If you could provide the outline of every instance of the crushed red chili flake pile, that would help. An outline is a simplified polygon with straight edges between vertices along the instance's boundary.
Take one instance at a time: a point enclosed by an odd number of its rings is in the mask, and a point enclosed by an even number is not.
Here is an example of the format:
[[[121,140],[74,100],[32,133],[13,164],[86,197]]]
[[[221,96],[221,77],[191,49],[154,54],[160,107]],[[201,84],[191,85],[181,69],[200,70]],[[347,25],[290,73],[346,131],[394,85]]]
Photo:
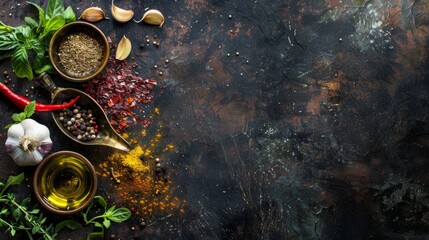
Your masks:
[[[137,109],[141,111],[142,104],[151,102],[155,94],[153,90],[157,85],[156,80],[141,77],[132,71],[132,69],[138,66],[135,62],[131,65],[126,61],[120,61],[111,56],[105,70],[99,75],[85,84],[85,91],[97,101],[105,111],[109,118],[112,126],[118,132],[123,132],[131,125],[136,125],[139,121],[144,127],[148,127],[150,124],[149,120],[144,118],[140,118]]]

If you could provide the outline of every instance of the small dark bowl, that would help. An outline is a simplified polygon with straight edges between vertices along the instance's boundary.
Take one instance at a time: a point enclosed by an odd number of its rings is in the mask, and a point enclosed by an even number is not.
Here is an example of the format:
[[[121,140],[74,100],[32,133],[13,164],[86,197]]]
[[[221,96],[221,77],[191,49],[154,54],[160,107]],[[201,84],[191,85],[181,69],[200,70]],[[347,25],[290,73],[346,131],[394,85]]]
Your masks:
[[[50,60],[53,66],[60,75],[64,78],[70,81],[77,82],[81,82],[89,80],[93,78],[101,72],[106,66],[108,62],[110,51],[109,44],[106,37],[102,31],[93,24],[81,21],[77,21],[65,25],[56,32],[51,39],[49,46],[49,54]],[[96,68],[90,72],[79,76],[72,74],[68,73],[64,67],[61,63],[58,54],[58,49],[61,42],[65,40],[67,36],[75,33],[83,33],[93,38],[100,44],[102,52],[102,59],[100,65]]]
[[[36,197],[41,205],[48,210],[56,214],[64,215],[68,215],[80,212],[93,200],[97,189],[97,177],[96,172],[92,164],[83,156],[75,152],[69,151],[61,151],[52,154],[45,158],[38,166],[35,172],[33,180],[33,187]]]

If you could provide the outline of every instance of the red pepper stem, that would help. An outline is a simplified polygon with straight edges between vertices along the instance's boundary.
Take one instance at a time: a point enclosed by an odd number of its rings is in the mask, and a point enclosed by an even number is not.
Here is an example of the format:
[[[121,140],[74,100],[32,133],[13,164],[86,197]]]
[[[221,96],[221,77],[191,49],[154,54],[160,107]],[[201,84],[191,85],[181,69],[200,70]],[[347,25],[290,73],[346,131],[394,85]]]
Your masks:
[[[31,100],[28,99],[11,91],[5,84],[0,83],[0,93],[2,94],[18,107],[22,109],[24,109]],[[61,104],[44,104],[36,103],[36,108],[35,110],[39,112],[45,112],[59,110],[70,107],[77,102],[77,101],[80,97],[81,96],[77,96],[71,101],[67,103]]]

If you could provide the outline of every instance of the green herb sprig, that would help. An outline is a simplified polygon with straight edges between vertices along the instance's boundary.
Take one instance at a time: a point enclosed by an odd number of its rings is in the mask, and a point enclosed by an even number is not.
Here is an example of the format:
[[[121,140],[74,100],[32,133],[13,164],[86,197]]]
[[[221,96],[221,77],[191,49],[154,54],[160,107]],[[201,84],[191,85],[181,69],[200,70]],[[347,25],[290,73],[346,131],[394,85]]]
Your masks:
[[[0,21],[0,59],[12,58],[12,67],[16,75],[21,78],[33,79],[33,69],[36,74],[44,72],[52,72],[53,68],[46,53],[47,53],[50,38],[52,37],[53,33],[67,23],[75,21],[76,18],[73,10],[70,6],[65,9],[62,0],[48,0],[46,11],[34,2],[26,2],[36,8],[38,11],[39,22],[30,17],[24,17],[25,24],[17,27],[12,27],[7,25]],[[34,55],[33,65],[30,64],[29,57],[30,53]]]
[[[86,225],[90,224],[94,225],[95,229],[99,229],[91,233],[87,238],[87,240],[98,239],[104,239],[104,229],[107,229],[111,226],[111,222],[121,223],[131,217],[131,211],[127,208],[117,208],[114,206],[107,208],[107,202],[100,196],[95,196],[94,201],[90,204],[85,212],[81,212]],[[93,216],[90,219],[90,212],[93,207],[93,203],[96,201],[104,209],[104,213],[99,215]]]
[[[14,122],[5,126],[5,129],[7,129],[11,126],[18,123],[22,122],[24,119],[29,118],[35,113],[36,103],[35,101],[30,101],[32,102],[29,102],[21,113],[16,113],[12,114],[12,117],[11,117]]]
[[[101,196],[95,196],[93,201],[90,203],[85,212],[81,212],[85,225],[94,225],[94,231],[87,236],[87,240],[104,239],[104,231],[110,227],[112,222],[120,223],[127,220],[131,217],[131,211],[126,208],[117,208],[113,206],[108,209],[106,200]],[[60,231],[64,227],[71,229],[75,229],[81,227],[80,223],[73,220],[67,220],[60,223],[56,225],[55,231]],[[98,212],[94,207],[94,202],[98,203],[98,205],[105,211],[101,214],[93,214]]]
[[[6,228],[6,232],[13,236],[20,232],[25,232],[30,240],[42,238],[45,240],[54,240],[58,234],[62,229],[67,228],[71,230],[75,230],[83,226],[82,224],[74,220],[69,219],[61,222],[55,225],[51,224],[47,225],[47,218],[42,214],[40,209],[35,206],[29,208],[30,198],[26,198],[20,202],[17,200],[16,195],[7,191],[12,185],[20,185],[24,179],[24,173],[14,176],[9,176],[6,183],[0,182],[0,228]],[[93,225],[96,230],[87,236],[87,240],[104,239],[104,230],[109,228],[112,222],[120,223],[127,220],[131,217],[131,213],[129,209],[125,208],[117,208],[114,206],[108,208],[106,200],[101,196],[95,196],[94,200],[90,203],[85,212],[81,213],[85,225]],[[105,210],[102,214],[98,214],[98,209],[94,209],[94,201]]]
[[[7,179],[6,183],[0,182],[0,208],[1,206],[0,215],[0,227],[6,227],[6,231],[12,236],[15,236],[18,231],[23,231],[27,233],[28,239],[32,240],[36,236],[40,235],[46,240],[52,240],[56,238],[57,233],[52,224],[48,225],[46,223],[46,217],[44,217],[39,208],[33,207],[34,208],[29,207],[30,198],[26,198],[20,202],[16,199],[16,195],[12,193],[6,193],[6,191],[11,186],[21,184],[24,179],[24,172],[16,176],[11,176]]]

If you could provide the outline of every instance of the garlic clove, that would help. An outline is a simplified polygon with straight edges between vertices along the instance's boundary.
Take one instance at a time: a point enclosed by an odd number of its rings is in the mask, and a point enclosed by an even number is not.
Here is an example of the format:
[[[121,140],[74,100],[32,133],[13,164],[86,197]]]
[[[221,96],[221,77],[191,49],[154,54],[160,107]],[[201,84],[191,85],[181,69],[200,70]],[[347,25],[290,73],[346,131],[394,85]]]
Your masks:
[[[135,13],[131,10],[126,10],[118,7],[114,5],[114,1],[112,0],[111,12],[113,17],[116,21],[124,23],[129,21],[133,18],[134,14]]]
[[[101,8],[97,7],[89,7],[83,11],[81,15],[78,19],[82,19],[89,22],[97,22],[105,19],[109,19]]]
[[[119,60],[123,60],[127,58],[131,52],[132,46],[131,41],[124,35],[122,39],[120,41],[117,48],[115,58]]]
[[[24,125],[18,124],[14,124],[9,128],[7,132],[8,136],[6,143],[9,141],[19,141],[15,139],[18,139],[25,134],[25,130],[23,126]]]
[[[21,125],[25,130],[26,128],[24,136],[25,135],[31,136],[38,142],[42,142],[46,140],[48,137],[50,140],[50,133],[49,128],[44,125],[40,124],[37,122],[31,119],[27,119],[21,122]]]
[[[164,22],[164,18],[163,14],[159,11],[155,9],[151,9],[147,11],[146,11],[142,18],[138,21],[134,20],[136,23],[140,23],[142,21],[148,24],[153,25],[162,26]]]

